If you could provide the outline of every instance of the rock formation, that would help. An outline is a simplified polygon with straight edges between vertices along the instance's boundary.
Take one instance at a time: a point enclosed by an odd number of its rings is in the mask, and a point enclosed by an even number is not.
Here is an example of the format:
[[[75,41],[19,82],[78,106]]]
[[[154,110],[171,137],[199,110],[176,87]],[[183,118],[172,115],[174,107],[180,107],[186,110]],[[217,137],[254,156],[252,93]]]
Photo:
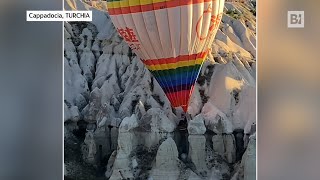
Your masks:
[[[207,170],[206,163],[205,165],[206,153],[205,149],[206,145],[206,140],[204,136],[202,135],[189,135],[188,139],[189,143],[189,158],[195,166],[197,170],[197,171],[201,172],[202,171]]]
[[[250,137],[250,139],[247,150],[246,151],[243,156],[242,163],[243,161],[244,171],[244,180],[255,180],[256,178],[256,136],[254,135]]]
[[[92,131],[88,131],[86,134],[86,139],[85,137],[84,144],[82,146],[83,159],[87,162],[93,164],[94,164],[96,159],[95,158],[96,152],[97,150],[96,145],[94,140],[94,136]]]
[[[154,180],[177,180],[179,176],[180,172],[180,171],[178,167],[179,162],[178,157],[178,153],[176,145],[173,139],[169,138],[163,142],[160,146],[157,153],[155,161],[155,165],[151,173],[151,178]]]
[[[130,116],[132,117],[128,117],[123,120],[119,128],[118,145],[116,158],[115,158],[113,166],[113,171],[110,180],[126,179],[129,178],[129,179],[133,178],[133,175],[132,169],[133,168],[128,165],[131,164],[131,160],[130,155],[134,148],[136,144],[134,136],[135,135],[129,131],[138,126],[137,120],[135,115]]]
[[[200,113],[199,115],[198,115],[188,123],[188,133],[191,135],[202,135],[206,132],[206,128],[204,123],[204,119]]]
[[[243,155],[241,162],[237,168],[236,167],[236,171],[232,178],[232,180],[240,179],[247,180],[255,180],[256,178],[256,136],[255,134],[251,136],[250,135],[250,140],[247,149]]]
[[[219,135],[215,135],[212,137],[213,147],[214,152],[215,152],[226,159],[228,163],[234,163],[236,160],[236,144],[235,139],[233,134],[225,134],[227,135],[217,134]]]
[[[198,115],[188,123],[188,131],[189,135],[188,139],[189,143],[189,158],[195,166],[197,170],[197,171],[201,172],[202,171],[207,170],[206,163],[205,165],[206,155],[205,147],[206,145],[206,139],[204,135],[202,135],[206,132],[206,128],[204,124],[204,120],[201,114],[199,115]]]

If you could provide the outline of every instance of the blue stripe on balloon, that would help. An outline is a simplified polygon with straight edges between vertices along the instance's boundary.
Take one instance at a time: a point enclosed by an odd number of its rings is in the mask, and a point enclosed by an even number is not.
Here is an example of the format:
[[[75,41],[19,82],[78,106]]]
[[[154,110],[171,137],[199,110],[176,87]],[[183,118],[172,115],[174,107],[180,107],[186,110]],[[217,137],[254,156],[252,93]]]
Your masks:
[[[169,88],[187,84],[194,83],[197,77],[198,73],[192,73],[191,75],[190,71],[187,77],[187,73],[182,73],[178,75],[173,75],[169,77],[171,78],[165,77],[157,77],[158,81],[162,82],[164,83],[160,83],[164,86],[161,86],[165,88],[167,87]]]

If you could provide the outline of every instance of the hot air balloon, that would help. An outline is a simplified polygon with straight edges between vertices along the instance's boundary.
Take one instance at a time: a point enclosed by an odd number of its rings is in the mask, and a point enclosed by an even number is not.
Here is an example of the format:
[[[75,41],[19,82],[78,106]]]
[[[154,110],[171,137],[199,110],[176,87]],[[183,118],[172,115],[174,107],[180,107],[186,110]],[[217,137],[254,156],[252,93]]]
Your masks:
[[[139,57],[149,70],[162,88],[173,107],[181,107],[187,113],[188,104],[202,65],[206,58],[212,44],[220,23],[224,7],[224,0],[107,0],[107,2],[101,2],[108,12],[118,32],[137,56]]]

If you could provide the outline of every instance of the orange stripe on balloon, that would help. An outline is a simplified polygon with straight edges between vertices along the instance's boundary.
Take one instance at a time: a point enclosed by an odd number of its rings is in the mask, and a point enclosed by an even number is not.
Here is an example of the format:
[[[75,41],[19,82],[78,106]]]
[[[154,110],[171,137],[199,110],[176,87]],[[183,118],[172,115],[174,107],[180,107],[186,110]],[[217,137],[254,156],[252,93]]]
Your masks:
[[[173,0],[171,1],[161,2],[144,5],[130,6],[126,7],[116,8],[108,7],[109,13],[111,15],[127,14],[134,13],[145,12],[150,11],[163,9],[170,8],[187,5],[196,4],[207,2],[212,2],[216,0],[184,0],[186,1],[178,0]]]

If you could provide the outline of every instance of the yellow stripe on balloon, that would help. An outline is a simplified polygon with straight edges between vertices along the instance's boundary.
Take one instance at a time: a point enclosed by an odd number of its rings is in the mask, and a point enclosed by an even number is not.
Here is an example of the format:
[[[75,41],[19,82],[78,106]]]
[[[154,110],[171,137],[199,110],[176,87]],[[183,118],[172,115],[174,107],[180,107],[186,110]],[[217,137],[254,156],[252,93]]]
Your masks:
[[[197,65],[201,65],[204,60],[204,58],[198,58],[200,59],[192,60],[185,61],[181,61],[174,63],[166,64],[158,65],[160,64],[154,65],[146,65],[148,69],[152,71],[159,70],[163,70],[174,69],[182,67],[192,66]]]

